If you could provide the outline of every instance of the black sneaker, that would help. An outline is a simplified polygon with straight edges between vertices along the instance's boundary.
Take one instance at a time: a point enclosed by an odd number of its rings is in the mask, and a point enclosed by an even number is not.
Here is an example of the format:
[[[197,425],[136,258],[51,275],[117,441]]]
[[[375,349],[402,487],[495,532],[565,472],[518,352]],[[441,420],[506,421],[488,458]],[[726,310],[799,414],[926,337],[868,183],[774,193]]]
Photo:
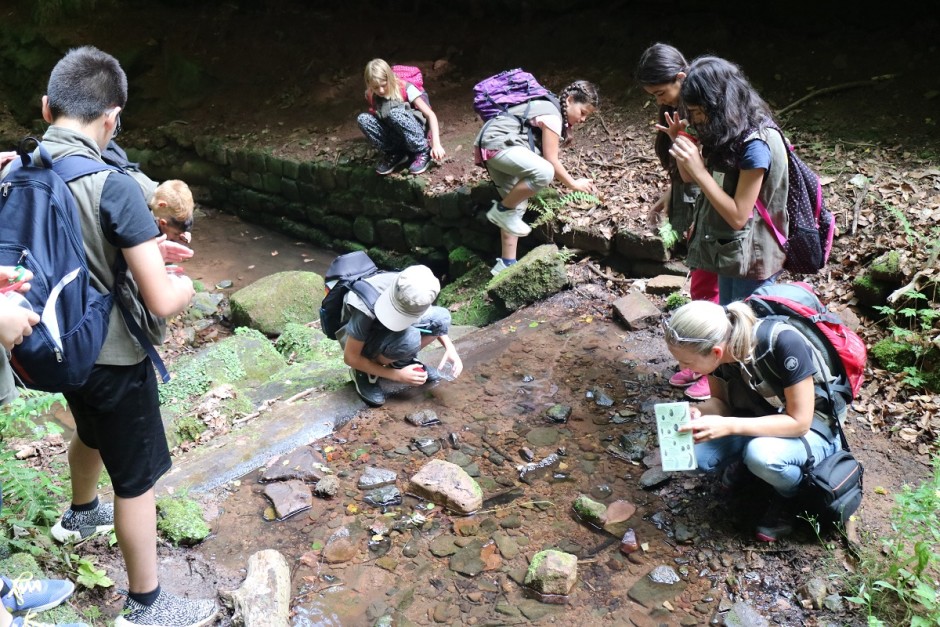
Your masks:
[[[115,621],[115,627],[201,627],[210,623],[216,616],[218,609],[214,601],[210,600],[196,600],[183,598],[161,590],[157,598],[152,605],[146,606],[128,597],[121,614]]]
[[[385,176],[392,173],[400,166],[407,162],[409,158],[408,154],[386,153],[376,166],[375,170],[377,174]]]
[[[51,534],[55,540],[63,543],[70,542],[77,542],[96,534],[109,532],[114,526],[114,518],[113,503],[99,503],[95,509],[87,511],[75,511],[69,508],[51,530]]]
[[[401,369],[414,364],[421,366],[427,374],[426,383],[435,383],[441,380],[442,378],[440,371],[433,367],[429,367],[416,358],[410,358],[412,359],[395,361],[390,364],[394,369]]]
[[[408,169],[410,173],[415,175],[423,173],[430,167],[432,159],[431,160],[430,151],[424,151],[416,154]]]
[[[776,494],[772,498],[765,512],[756,526],[756,539],[762,542],[775,542],[788,536],[792,533],[794,517],[793,499],[786,499]]]
[[[385,395],[378,382],[378,377],[350,368],[350,375],[353,383],[358,395],[369,405],[373,407],[378,407],[384,404],[386,400]]]

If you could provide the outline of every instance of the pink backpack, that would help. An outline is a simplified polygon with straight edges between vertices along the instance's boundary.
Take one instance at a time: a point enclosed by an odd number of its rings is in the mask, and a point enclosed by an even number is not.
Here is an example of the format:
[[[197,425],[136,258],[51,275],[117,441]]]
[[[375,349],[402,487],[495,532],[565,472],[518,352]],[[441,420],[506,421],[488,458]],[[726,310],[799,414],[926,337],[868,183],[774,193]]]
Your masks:
[[[391,69],[400,82],[400,93],[403,100],[408,104],[407,85],[409,82],[422,92],[422,97],[429,105],[429,100],[424,89],[423,76],[419,68],[414,66],[402,65],[392,65]],[[370,106],[370,112],[375,113],[373,102],[370,95],[367,99]]]

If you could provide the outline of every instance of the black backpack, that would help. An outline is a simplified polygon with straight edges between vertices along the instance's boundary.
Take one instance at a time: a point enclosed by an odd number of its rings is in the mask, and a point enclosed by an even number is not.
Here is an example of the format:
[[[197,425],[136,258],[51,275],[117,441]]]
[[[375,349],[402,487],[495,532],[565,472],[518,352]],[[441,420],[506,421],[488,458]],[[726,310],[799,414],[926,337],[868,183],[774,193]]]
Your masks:
[[[354,251],[336,257],[328,268],[324,277],[326,292],[319,313],[322,332],[330,339],[336,339],[336,333],[343,325],[342,314],[346,295],[350,290],[357,294],[372,312],[379,293],[374,287],[363,279],[379,274],[380,270],[364,251]]]

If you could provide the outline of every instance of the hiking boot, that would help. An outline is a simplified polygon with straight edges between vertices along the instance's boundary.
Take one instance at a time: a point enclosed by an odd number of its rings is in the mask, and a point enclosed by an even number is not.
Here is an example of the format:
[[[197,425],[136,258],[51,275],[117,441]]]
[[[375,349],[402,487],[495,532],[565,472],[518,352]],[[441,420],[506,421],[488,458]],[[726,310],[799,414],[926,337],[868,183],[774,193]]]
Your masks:
[[[413,364],[419,365],[427,374],[426,383],[434,383],[439,382],[442,378],[440,371],[433,367],[429,367],[415,357],[408,360],[401,360],[393,362],[389,365],[396,369],[401,369]]]
[[[686,388],[684,393],[686,397],[693,400],[702,401],[711,398],[710,387],[707,377],[702,377]]]
[[[357,393],[364,402],[373,407],[378,407],[384,404],[386,399],[384,394],[378,382],[378,377],[350,368],[350,375]]]
[[[216,616],[218,609],[214,601],[210,600],[194,600],[183,598],[161,590],[157,598],[152,605],[146,606],[128,597],[121,614],[114,623],[116,627],[197,627],[208,625]]]
[[[33,619],[33,614],[28,614],[25,616],[14,618],[9,627],[91,627],[85,623],[53,623],[39,622]]]
[[[408,154],[386,153],[378,163],[375,169],[376,173],[384,176],[392,173],[400,166],[407,162],[409,158]]]
[[[498,201],[493,201],[491,209],[487,212],[486,217],[490,222],[511,235],[518,237],[525,237],[531,233],[531,229],[522,219],[518,212],[512,209],[505,211],[498,210]]]
[[[496,264],[492,268],[490,272],[493,277],[497,275],[508,268],[516,263],[515,261],[510,264],[506,264],[502,258],[496,258]]]
[[[430,151],[425,150],[416,154],[414,159],[408,168],[410,173],[416,175],[424,173],[430,166],[432,162]]]
[[[669,379],[669,384],[675,387],[686,387],[701,379],[703,375],[693,371],[690,369],[686,368],[680,370]]]
[[[41,611],[56,607],[72,594],[74,590],[74,584],[66,580],[34,579],[32,573],[24,573],[15,579],[1,578],[10,589],[6,596],[2,597],[2,604],[9,612]]]
[[[114,526],[114,518],[113,503],[99,503],[95,509],[87,511],[75,511],[70,507],[51,530],[52,537],[62,543],[79,541],[97,534],[110,532]]]
[[[792,499],[786,499],[776,493],[756,526],[756,539],[762,542],[776,542],[792,533],[794,516]]]

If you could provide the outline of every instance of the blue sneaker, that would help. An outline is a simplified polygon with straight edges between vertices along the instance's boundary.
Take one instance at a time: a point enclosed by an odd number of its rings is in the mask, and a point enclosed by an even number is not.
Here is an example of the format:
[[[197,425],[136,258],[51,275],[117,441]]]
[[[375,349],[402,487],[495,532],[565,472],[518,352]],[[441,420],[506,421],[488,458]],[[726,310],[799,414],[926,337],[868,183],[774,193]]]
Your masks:
[[[58,606],[74,592],[74,584],[66,580],[34,579],[31,573],[24,573],[14,580],[3,577],[4,581],[10,589],[7,595],[2,598],[2,604],[10,612],[42,611]]]
[[[11,627],[91,627],[85,623],[57,623],[55,624],[42,622],[38,622],[32,619],[32,614],[26,616],[14,618],[11,624]]]

